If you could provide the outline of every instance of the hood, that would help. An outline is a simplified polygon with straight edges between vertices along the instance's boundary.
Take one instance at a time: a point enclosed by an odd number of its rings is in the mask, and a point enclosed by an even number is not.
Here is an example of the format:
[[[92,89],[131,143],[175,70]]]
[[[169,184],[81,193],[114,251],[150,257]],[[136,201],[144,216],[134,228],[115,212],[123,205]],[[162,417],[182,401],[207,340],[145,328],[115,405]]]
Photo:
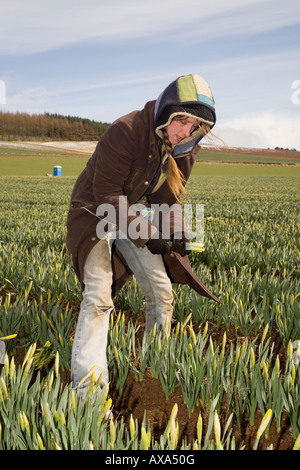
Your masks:
[[[162,139],[162,134],[161,129],[169,124],[176,115],[186,115],[190,117],[194,117],[207,124],[212,128],[216,123],[215,102],[210,87],[204,78],[196,74],[190,74],[178,78],[169,85],[161,94],[156,101],[155,106],[155,132]],[[174,148],[174,153],[181,153],[181,148],[185,152],[189,151],[204,137],[201,133],[201,129],[196,129],[192,134],[181,141]]]

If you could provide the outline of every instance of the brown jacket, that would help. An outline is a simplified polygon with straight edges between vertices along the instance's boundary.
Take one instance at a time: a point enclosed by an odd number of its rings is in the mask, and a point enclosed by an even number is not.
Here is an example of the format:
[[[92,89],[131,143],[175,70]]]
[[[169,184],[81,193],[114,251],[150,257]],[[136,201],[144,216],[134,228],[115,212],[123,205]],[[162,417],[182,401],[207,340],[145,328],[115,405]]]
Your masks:
[[[127,196],[128,207],[140,200],[151,181],[161,161],[158,139],[154,130],[154,111],[155,101],[149,101],[142,110],[133,112],[117,120],[109,127],[100,140],[86,167],[79,176],[73,189],[67,223],[67,247],[72,256],[75,271],[83,287],[83,267],[88,253],[98,240],[96,230],[99,219],[96,215],[97,207],[102,204],[112,204],[116,210],[118,221],[119,196]],[[199,294],[218,302],[217,298],[203,285],[193,272],[188,257],[182,257],[175,252],[170,255],[163,255],[166,268],[172,282],[190,285]],[[112,263],[114,278],[112,289],[112,296],[116,295],[129,277],[132,274],[121,254],[113,245]],[[151,204],[159,204],[166,203],[171,205],[176,202],[166,182],[148,199]],[[176,159],[177,163],[187,180],[191,172],[196,156],[192,153]],[[131,240],[138,246],[143,246],[146,239]],[[149,239],[152,232],[149,224]],[[143,219],[140,223],[148,224]],[[129,216],[129,221],[135,216]]]

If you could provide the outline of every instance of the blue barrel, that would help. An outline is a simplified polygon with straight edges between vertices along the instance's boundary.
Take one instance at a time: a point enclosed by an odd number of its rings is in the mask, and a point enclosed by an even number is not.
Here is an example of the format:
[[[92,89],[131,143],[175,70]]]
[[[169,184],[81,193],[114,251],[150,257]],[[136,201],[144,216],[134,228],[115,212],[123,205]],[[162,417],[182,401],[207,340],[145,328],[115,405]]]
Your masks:
[[[53,175],[56,176],[62,176],[62,167],[58,165],[57,165],[53,167]]]

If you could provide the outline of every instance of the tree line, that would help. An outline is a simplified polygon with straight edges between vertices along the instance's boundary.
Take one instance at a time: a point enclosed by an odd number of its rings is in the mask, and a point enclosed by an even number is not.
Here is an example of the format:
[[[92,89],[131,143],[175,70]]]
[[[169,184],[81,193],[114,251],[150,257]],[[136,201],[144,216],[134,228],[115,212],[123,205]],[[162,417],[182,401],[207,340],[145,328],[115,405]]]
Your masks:
[[[90,141],[99,139],[110,124],[74,116],[66,116],[58,114],[52,114],[48,113],[40,114],[33,114],[17,112],[16,113],[0,111],[0,140],[4,141],[9,140],[50,140]]]

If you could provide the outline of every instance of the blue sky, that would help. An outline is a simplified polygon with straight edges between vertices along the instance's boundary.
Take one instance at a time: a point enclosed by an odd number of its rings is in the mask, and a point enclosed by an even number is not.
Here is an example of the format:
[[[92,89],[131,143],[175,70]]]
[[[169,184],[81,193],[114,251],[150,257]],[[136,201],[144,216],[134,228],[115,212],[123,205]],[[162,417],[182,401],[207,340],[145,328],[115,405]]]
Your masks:
[[[300,149],[300,0],[214,0],[208,1],[198,0],[113,0],[109,2],[102,0],[51,0],[11,0],[1,6],[0,53],[0,82],[5,85],[5,100],[0,101],[0,110],[36,113],[59,113],[109,122],[134,109],[141,109],[146,101],[155,99],[166,86],[180,75],[196,72],[205,77],[212,89],[216,103],[217,119],[215,133],[224,139],[229,146],[236,146],[273,148],[277,146]]]

